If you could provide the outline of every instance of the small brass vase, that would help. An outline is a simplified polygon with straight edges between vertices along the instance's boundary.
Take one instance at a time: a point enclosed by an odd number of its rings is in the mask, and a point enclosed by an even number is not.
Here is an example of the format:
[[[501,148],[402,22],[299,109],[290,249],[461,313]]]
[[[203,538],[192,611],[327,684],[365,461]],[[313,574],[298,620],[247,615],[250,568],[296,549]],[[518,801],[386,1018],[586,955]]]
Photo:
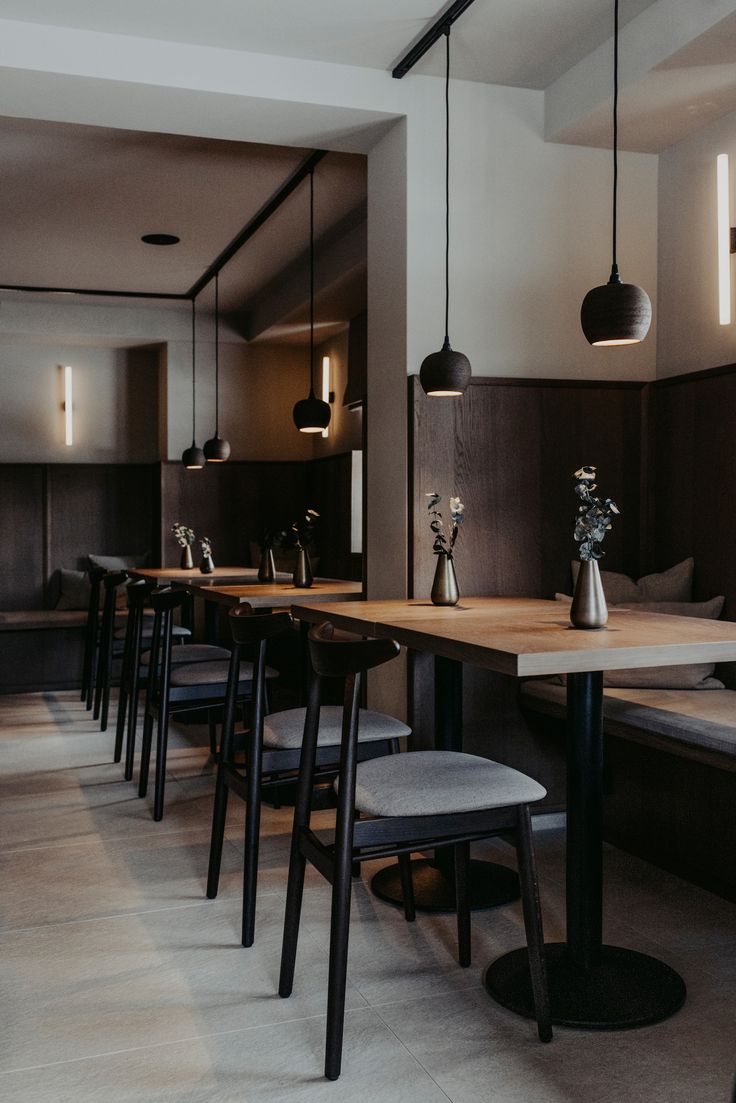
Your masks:
[[[190,545],[188,544],[182,548],[180,562],[180,568],[184,570],[192,570],[194,567],[194,562]]]
[[[311,588],[313,581],[313,576],[308,551],[304,548],[300,548],[298,551],[296,564],[293,577],[293,585],[297,588]]]
[[[257,578],[260,583],[273,583],[275,579],[275,564],[273,552],[272,548],[263,548],[261,552]]]
[[[453,559],[446,554],[440,552],[437,556],[437,561],[431,593],[432,603],[439,606],[452,606],[458,603],[459,597],[459,592]]]
[[[604,627],[608,618],[608,612],[599,571],[598,562],[594,559],[581,561],[570,611],[570,622],[577,629],[599,629]]]

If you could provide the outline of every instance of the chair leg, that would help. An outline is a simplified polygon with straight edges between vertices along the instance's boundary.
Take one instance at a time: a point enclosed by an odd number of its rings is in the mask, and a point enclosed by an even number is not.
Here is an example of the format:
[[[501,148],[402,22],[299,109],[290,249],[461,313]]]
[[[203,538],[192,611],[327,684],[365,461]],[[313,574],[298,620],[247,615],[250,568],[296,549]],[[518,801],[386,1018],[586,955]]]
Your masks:
[[[140,689],[139,674],[140,657],[137,648],[134,657],[134,665],[131,675],[131,687],[128,705],[126,748],[124,776],[125,780],[132,780],[133,774],[138,710]]]
[[[163,817],[165,781],[168,735],[168,726],[169,714],[167,694],[161,702],[158,713],[156,759],[156,773],[154,785],[154,821],[160,821]]]
[[[247,760],[244,865],[242,931],[242,946],[247,947],[253,946],[254,938],[259,851],[262,768],[261,751],[257,744],[257,733],[253,729],[250,734]]]
[[[469,898],[469,842],[461,842],[454,845],[455,883],[458,941],[458,959],[461,967],[468,967],[471,963],[471,916]]]
[[[292,994],[298,940],[306,861],[300,846],[302,831],[310,825],[311,797],[314,779],[319,719],[319,680],[315,676],[310,687],[310,699],[305,720],[305,729],[300,760],[299,774],[293,823],[279,982],[279,997],[287,998]]]
[[[214,762],[218,762],[217,733],[217,726],[214,708],[208,711],[208,729],[210,753]]]
[[[130,689],[132,652],[133,644],[131,639],[126,638],[122,669],[121,673],[116,722],[116,733],[114,751],[114,763],[121,762],[125,728],[126,724]],[[134,615],[129,611],[129,616]]]
[[[532,986],[539,1038],[544,1042],[550,1042],[552,1037],[551,1018],[547,980],[542,920],[537,874],[533,846],[530,815],[528,805],[520,805],[517,810],[517,832],[516,841],[524,920],[526,933]]]
[[[413,922],[416,916],[411,864],[411,858],[409,854],[400,854],[398,858],[405,918],[407,922]]]
[[[218,768],[215,792],[206,895],[210,899],[216,898],[219,885],[219,879],[226,821],[229,791],[226,780],[226,765],[221,761]]]
[[[153,732],[153,716],[151,712],[147,710],[145,715],[142,739],[141,752],[141,758],[139,770],[139,782],[138,793],[139,797],[145,797],[147,792]]]

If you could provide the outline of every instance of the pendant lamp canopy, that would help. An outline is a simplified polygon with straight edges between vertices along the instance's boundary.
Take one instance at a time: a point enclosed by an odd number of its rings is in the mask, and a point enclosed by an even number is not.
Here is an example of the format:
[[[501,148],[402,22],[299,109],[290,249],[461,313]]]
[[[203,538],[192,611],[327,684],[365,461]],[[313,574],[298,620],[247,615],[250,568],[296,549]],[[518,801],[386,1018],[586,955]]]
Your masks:
[[[449,192],[450,146],[449,84],[450,72],[450,32],[451,26],[449,21],[443,30],[446,40],[445,121],[445,282],[445,336],[441,350],[429,355],[424,359],[420,369],[420,382],[427,396],[445,397],[462,395],[470,382],[472,371],[468,358],[462,353],[451,348],[448,332],[449,326],[449,217],[450,203]]]
[[[196,406],[196,313],[195,302],[193,298],[191,302],[192,310],[191,314],[192,318],[192,445],[182,453],[182,462],[187,469],[193,470],[203,468],[206,462],[206,458],[202,449],[195,442]]]
[[[214,436],[205,442],[203,451],[207,461],[213,463],[219,463],[227,461],[230,455],[231,449],[229,442],[219,436],[219,273],[216,273],[215,278],[215,392],[216,420]]]
[[[641,342],[647,334],[651,321],[652,312],[651,303],[645,290],[636,285],[623,283],[619,274],[617,262],[617,199],[618,177],[618,106],[619,0],[614,0],[614,89],[613,112],[613,197],[612,220],[612,267],[608,283],[592,288],[584,298],[581,308],[581,326],[589,343],[596,346],[612,346],[634,344]]]
[[[331,410],[329,404],[317,398],[313,384],[314,346],[314,171],[312,167],[309,174],[310,186],[310,329],[309,356],[310,388],[308,397],[297,402],[293,409],[293,420],[298,430],[305,433],[318,433],[327,428],[331,419]]]

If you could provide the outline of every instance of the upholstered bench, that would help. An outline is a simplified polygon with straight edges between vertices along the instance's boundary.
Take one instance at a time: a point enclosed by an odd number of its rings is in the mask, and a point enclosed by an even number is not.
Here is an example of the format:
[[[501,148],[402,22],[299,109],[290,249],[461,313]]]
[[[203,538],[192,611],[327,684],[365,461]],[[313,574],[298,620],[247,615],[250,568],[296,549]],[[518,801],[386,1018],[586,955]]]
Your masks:
[[[629,689],[604,689],[604,730],[606,734],[655,747],[673,754],[696,759],[723,769],[736,771],[736,690]],[[566,712],[566,687],[546,680],[531,680],[521,686],[522,707],[563,720]]]
[[[30,692],[34,690],[72,688],[80,684],[87,612],[83,610],[56,610],[0,611],[0,693]]]
[[[612,843],[732,899],[736,899],[736,815],[736,689],[604,689],[605,775],[605,837]],[[563,736],[566,711],[566,687],[547,680],[529,680],[520,687],[520,705],[527,720],[550,735]]]

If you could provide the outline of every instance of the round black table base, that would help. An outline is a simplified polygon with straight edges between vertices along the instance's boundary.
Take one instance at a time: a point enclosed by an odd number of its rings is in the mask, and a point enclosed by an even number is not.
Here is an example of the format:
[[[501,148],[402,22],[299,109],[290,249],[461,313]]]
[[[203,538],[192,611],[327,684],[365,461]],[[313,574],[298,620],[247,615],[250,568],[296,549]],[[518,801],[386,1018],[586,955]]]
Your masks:
[[[520,894],[519,881],[516,872],[502,865],[478,860],[470,860],[470,903],[474,910],[496,907],[518,899]],[[416,910],[428,912],[454,912],[456,908],[454,885],[439,868],[427,859],[413,859],[411,865]],[[394,905],[403,907],[403,897],[398,866],[397,862],[379,871],[371,880],[371,889],[378,898]]]
[[[683,980],[672,968],[652,957],[632,950],[604,945],[599,963],[587,973],[572,963],[566,943],[546,945],[546,955],[552,1018],[553,1023],[586,1029],[617,1030],[638,1027],[664,1020],[679,1010],[686,999],[686,988]],[[500,957],[487,968],[484,981],[487,992],[502,1005],[526,1017],[535,1018],[526,947]]]

